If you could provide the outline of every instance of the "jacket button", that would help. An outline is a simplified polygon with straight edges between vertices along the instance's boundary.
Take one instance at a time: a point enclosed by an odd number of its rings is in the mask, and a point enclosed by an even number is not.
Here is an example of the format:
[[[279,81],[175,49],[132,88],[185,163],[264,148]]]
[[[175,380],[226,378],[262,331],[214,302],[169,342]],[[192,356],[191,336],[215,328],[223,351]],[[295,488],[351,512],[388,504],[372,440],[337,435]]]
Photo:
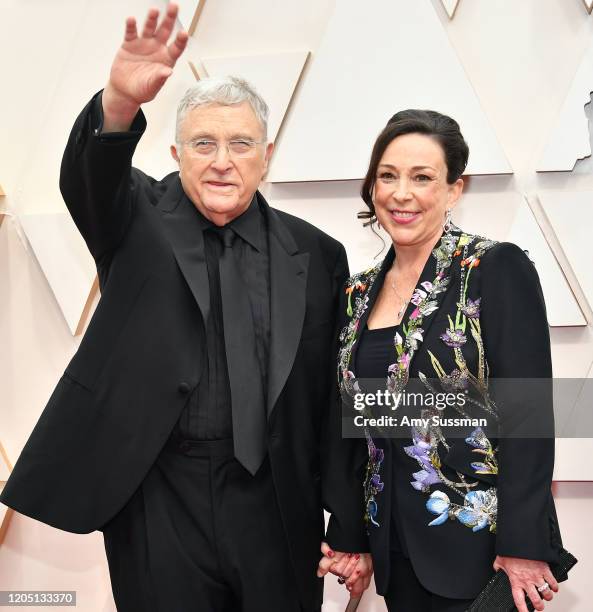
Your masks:
[[[178,391],[183,394],[185,394],[189,393],[190,389],[190,385],[188,383],[184,382],[181,382],[178,387]]]

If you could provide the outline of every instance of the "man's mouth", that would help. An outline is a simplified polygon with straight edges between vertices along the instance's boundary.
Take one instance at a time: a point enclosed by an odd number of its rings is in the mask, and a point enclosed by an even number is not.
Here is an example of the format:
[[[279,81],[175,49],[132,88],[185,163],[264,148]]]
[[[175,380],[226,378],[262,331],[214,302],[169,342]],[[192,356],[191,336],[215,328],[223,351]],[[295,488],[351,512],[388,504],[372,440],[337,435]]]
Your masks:
[[[210,186],[215,188],[219,188],[232,187],[235,185],[232,183],[220,181],[207,181],[206,183]]]

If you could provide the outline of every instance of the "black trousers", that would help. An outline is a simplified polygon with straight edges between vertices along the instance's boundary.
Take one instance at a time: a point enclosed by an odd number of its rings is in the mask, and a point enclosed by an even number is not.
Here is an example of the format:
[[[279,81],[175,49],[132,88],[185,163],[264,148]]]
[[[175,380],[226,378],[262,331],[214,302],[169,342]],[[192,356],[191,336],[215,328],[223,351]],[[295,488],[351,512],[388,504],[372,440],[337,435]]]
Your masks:
[[[303,612],[298,600],[293,572],[274,491],[268,458],[253,477],[233,457],[232,440],[186,441],[168,443],[129,502],[105,527],[103,531],[114,599],[120,612]]]
[[[385,601],[389,612],[465,612],[473,600],[450,599],[439,596],[425,589],[417,578],[410,560],[399,551],[392,550],[390,555],[391,559],[391,571],[388,591],[385,596]]]

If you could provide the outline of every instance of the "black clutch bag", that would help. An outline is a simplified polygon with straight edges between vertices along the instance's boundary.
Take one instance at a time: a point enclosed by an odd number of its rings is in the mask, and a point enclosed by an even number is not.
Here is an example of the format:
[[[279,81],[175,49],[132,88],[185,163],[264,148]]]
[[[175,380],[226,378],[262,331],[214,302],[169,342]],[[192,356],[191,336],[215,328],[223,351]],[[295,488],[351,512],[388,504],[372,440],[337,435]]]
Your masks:
[[[466,612],[510,612],[516,609],[513,598],[509,578],[503,570],[498,570],[486,586],[480,593]],[[562,582],[568,579],[568,571],[577,563],[577,559],[570,553],[566,550],[562,548],[559,554],[559,559],[558,563],[550,564],[550,568],[554,576],[558,582]],[[526,596],[526,603],[528,610],[533,611],[534,609],[530,599]]]

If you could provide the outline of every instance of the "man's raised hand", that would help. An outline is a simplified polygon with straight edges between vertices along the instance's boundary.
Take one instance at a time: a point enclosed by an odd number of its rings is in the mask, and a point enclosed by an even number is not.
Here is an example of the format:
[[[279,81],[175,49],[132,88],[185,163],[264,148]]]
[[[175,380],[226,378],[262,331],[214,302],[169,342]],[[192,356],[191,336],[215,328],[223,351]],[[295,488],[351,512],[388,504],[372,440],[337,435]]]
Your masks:
[[[102,100],[104,115],[103,131],[127,131],[141,104],[153,100],[173,71],[175,64],[187,45],[188,35],[185,31],[179,31],[171,44],[167,44],[176,22],[178,6],[171,2],[167,7],[165,15],[159,25],[159,10],[155,8],[149,10],[140,37],[138,33],[135,18],[129,17],[126,22],[125,38],[115,57],[111,69],[109,81],[104,90]]]

